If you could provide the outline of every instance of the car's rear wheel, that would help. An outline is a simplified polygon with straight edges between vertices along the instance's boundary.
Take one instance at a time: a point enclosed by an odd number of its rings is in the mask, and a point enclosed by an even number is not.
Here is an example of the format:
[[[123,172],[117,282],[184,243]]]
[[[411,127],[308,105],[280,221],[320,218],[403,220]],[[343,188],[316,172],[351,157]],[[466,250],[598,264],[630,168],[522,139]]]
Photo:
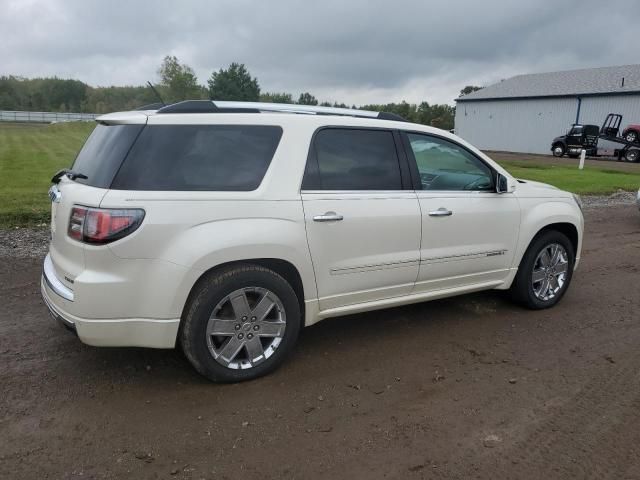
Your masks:
[[[554,145],[552,150],[553,156],[557,157],[561,157],[564,155],[565,151],[564,146],[561,144],[558,144]]]
[[[266,374],[276,369],[295,345],[301,326],[301,313],[297,296],[287,281],[274,271],[257,265],[241,265],[216,272],[204,278],[196,288],[186,309],[180,334],[180,342],[185,354],[197,371],[212,381],[235,382],[252,379]]]
[[[629,149],[631,150],[627,150],[625,154],[625,158],[627,162],[632,162],[634,163],[639,161],[640,159],[640,150],[636,149]]]
[[[628,131],[625,135],[625,139],[626,141],[634,143],[637,142],[639,137],[638,132],[631,130],[632,131]]]
[[[541,309],[548,308],[558,303],[565,293],[571,281],[575,262],[575,255],[573,246],[567,237],[559,231],[549,230],[539,235],[534,239],[523,257],[513,284],[511,288],[511,293],[515,300],[532,309]]]

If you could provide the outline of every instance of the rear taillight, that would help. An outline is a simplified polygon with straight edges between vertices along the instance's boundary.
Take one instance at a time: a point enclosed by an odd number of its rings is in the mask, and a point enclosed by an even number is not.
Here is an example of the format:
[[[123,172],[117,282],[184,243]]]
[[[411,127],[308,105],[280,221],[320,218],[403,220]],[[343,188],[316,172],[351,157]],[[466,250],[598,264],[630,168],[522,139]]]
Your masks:
[[[122,238],[130,234],[136,230],[142,222],[145,212],[141,209],[108,209],[74,206],[71,211],[68,228],[68,233],[69,237],[85,243],[96,244],[106,244]]]

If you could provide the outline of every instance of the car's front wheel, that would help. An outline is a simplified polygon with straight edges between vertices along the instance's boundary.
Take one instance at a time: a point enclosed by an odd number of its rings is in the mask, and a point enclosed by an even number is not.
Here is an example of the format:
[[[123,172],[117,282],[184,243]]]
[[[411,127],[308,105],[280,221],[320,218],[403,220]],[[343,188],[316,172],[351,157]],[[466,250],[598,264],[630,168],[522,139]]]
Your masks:
[[[511,289],[512,297],[530,309],[542,309],[550,307],[559,302],[568,288],[571,281],[575,262],[575,254],[573,246],[568,238],[562,233],[551,229],[537,236],[530,245],[523,258]]]
[[[180,343],[185,354],[197,371],[212,381],[235,382],[252,379],[266,374],[276,369],[294,347],[301,327],[302,319],[298,298],[289,283],[276,272],[258,265],[239,265],[208,275],[196,286],[184,314],[180,334]]]
[[[557,157],[561,157],[564,155],[565,151],[565,149],[563,145],[561,144],[557,144],[553,146],[552,150],[553,156]]]

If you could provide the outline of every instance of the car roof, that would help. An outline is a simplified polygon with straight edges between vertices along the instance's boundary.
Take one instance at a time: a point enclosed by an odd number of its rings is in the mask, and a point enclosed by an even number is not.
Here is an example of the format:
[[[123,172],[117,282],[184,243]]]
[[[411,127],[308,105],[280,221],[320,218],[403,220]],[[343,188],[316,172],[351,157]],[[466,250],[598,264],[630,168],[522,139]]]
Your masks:
[[[293,123],[317,126],[341,126],[414,130],[442,134],[445,130],[409,122],[398,115],[388,113],[345,108],[273,103],[216,101],[197,100],[180,102],[160,108],[155,104],[147,109],[109,113],[96,118],[97,122],[107,124],[223,124],[268,124],[289,125]]]

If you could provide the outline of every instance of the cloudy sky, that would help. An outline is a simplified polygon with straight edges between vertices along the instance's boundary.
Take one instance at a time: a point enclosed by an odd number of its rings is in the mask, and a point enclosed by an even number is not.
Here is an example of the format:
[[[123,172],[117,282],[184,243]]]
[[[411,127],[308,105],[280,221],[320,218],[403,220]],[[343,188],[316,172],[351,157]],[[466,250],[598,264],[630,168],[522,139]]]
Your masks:
[[[265,91],[310,92],[321,100],[360,104],[406,100],[413,102],[452,103],[461,88],[468,84],[486,85],[517,74],[638,63],[638,0],[607,2],[599,0],[538,0],[530,2],[487,0],[451,0],[444,2],[421,0],[339,0],[307,1],[139,0],[0,0],[0,75],[53,76],[79,79],[95,86],[137,84],[157,80],[157,69],[165,55],[173,55],[193,67],[203,85],[212,72],[234,61],[245,63]]]

